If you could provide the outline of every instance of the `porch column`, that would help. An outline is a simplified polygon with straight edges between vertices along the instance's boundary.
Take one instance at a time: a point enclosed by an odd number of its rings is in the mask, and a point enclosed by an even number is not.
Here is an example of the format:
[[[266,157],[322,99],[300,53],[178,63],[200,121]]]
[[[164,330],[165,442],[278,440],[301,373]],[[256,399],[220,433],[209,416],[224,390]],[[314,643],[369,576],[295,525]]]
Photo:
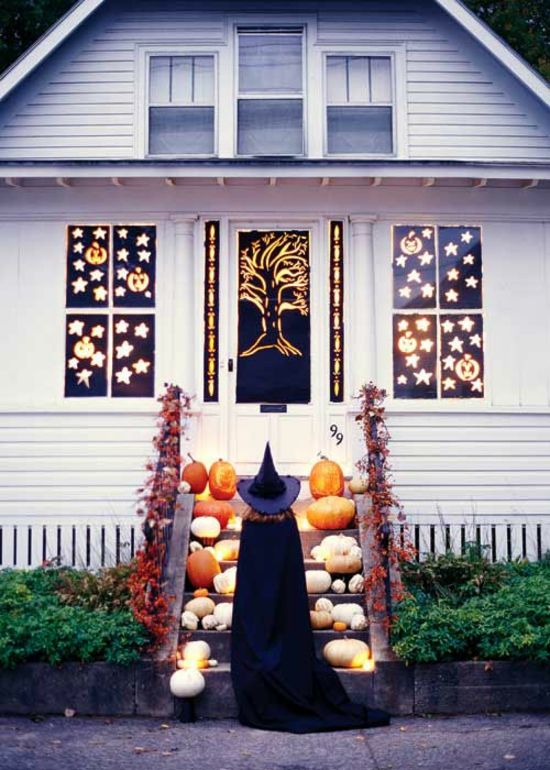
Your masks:
[[[352,280],[352,335],[353,364],[352,392],[356,393],[362,384],[371,380],[376,382],[377,374],[376,351],[376,325],[374,263],[373,224],[376,220],[376,215],[352,215],[350,219],[351,227],[351,268],[350,272]]]
[[[174,382],[191,394],[195,394],[196,386],[195,367],[198,342],[195,338],[202,332],[202,323],[195,320],[202,317],[202,313],[198,313],[195,286],[197,275],[194,263],[201,264],[195,257],[195,229],[197,216],[173,216],[174,230],[174,261],[172,295],[173,317],[172,354]]]

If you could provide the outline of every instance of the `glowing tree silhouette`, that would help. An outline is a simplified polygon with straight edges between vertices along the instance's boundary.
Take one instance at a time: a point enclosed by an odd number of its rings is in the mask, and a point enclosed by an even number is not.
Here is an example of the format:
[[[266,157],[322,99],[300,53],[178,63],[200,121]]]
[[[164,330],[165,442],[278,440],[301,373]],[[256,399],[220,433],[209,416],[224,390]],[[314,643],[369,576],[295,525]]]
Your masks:
[[[309,286],[309,237],[307,233],[299,232],[286,232],[280,233],[268,232],[240,251],[240,281],[239,300],[251,302],[261,313],[261,333],[251,346],[239,355],[243,357],[251,356],[260,351],[273,348],[286,356],[301,356],[302,352],[285,337],[283,331],[283,315],[294,310],[304,317],[309,314],[308,294]]]

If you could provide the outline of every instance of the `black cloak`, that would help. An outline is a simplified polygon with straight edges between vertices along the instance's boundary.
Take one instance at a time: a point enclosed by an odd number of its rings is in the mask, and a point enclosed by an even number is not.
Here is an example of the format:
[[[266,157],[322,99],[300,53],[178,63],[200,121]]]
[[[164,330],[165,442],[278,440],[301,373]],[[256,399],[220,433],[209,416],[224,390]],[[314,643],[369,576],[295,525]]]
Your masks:
[[[242,724],[262,729],[301,733],[340,730],[389,724],[388,714],[350,702],[335,671],[315,655],[300,539],[294,516],[268,523],[244,520],[241,536],[237,584],[234,602],[231,641],[231,669],[233,685],[239,709],[239,719]]]

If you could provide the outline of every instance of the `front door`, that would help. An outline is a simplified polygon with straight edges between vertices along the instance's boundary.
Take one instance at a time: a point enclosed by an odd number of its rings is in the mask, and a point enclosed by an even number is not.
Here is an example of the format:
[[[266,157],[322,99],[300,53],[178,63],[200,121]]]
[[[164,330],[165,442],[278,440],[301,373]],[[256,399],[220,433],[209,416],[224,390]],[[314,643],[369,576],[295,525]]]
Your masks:
[[[262,456],[265,443],[269,439],[278,466],[284,472],[298,475],[307,473],[318,449],[320,430],[320,378],[318,373],[322,311],[319,306],[319,270],[317,230],[312,224],[285,228],[279,226],[233,227],[231,235],[232,249],[230,288],[232,307],[231,335],[229,341],[231,365],[229,389],[229,453],[241,474],[254,473]]]

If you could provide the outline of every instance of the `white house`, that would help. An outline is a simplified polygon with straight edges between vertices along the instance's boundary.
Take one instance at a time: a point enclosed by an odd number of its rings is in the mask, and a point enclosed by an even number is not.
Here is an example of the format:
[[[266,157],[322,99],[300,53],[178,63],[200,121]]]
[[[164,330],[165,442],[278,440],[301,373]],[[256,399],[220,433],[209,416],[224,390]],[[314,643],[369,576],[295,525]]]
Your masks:
[[[441,513],[446,521],[522,522],[498,541],[498,554],[541,551],[550,512],[550,89],[533,70],[457,0],[296,0],[292,3],[213,0],[82,0],[2,76],[0,83],[0,362],[0,564],[26,564],[74,545],[76,527],[87,526],[88,541],[102,531],[102,548],[112,548],[115,536],[126,542],[153,430],[163,382],[175,382],[195,396],[189,448],[207,462],[223,455],[244,475],[254,470],[268,437],[283,471],[306,476],[319,449],[351,470],[361,450],[354,395],[369,378],[387,390],[395,477],[399,493],[412,522]],[[119,522],[119,534],[105,524]]]

